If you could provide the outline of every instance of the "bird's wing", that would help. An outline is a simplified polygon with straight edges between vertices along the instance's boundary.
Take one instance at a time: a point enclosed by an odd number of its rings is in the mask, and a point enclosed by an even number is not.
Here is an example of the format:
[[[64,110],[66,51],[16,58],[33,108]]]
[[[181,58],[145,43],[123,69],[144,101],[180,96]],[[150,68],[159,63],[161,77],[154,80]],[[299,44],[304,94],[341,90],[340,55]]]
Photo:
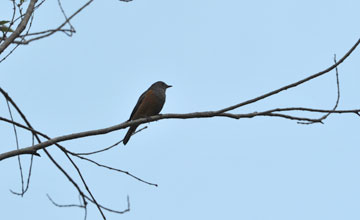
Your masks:
[[[147,89],[139,98],[136,105],[135,106],[130,116],[129,120],[131,120],[135,113],[136,112],[143,101],[145,96],[147,95],[145,94],[149,91]]]

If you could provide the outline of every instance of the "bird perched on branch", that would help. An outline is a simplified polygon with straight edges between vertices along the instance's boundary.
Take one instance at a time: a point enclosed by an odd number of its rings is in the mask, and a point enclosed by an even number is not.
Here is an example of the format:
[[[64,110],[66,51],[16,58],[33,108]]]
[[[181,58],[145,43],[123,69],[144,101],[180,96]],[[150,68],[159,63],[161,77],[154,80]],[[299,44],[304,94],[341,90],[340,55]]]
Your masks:
[[[161,110],[165,102],[166,96],[166,89],[172,86],[165,83],[161,81],[158,81],[151,85],[149,89],[144,92],[140,97],[130,116],[129,121],[134,120],[141,118],[145,118],[150,116],[157,115]],[[135,131],[138,126],[139,125],[134,125],[129,128],[129,129],[126,135],[123,140],[123,144],[126,145],[129,140],[131,136]]]

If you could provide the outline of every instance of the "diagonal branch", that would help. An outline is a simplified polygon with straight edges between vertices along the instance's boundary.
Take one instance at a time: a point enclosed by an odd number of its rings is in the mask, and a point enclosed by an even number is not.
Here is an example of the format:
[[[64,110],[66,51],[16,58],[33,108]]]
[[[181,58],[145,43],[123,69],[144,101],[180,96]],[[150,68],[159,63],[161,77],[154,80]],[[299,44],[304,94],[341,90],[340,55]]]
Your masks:
[[[246,105],[253,103],[271,96],[286,90],[297,86],[313,79],[325,74],[329,72],[335,68],[343,62],[357,47],[360,43],[360,39],[358,39],[358,40],[346,54],[337,62],[331,66],[324,70],[315,74],[291,84],[282,87],[255,98],[246,101],[226,108],[217,111],[217,113],[222,113],[227,112]]]
[[[132,174],[127,171],[122,170],[105,165],[99,163],[95,161],[88,158],[84,157],[72,152],[67,150],[68,149],[62,148],[62,150],[74,156],[79,158],[80,159],[85,160],[94,164],[100,167],[102,167],[111,170],[126,174],[126,175],[130,176],[139,181],[152,186],[158,187],[158,185],[144,180]]]
[[[82,191],[75,181],[72,178],[56,161],[46,149],[43,149],[45,153],[52,162],[66,177],[73,185],[78,191],[83,200],[83,204],[85,205],[85,213],[86,211],[86,196]],[[27,119],[23,113],[12,99],[5,91],[0,88],[0,93],[2,93],[4,97],[8,100],[17,111],[26,124],[30,129],[33,129],[30,123]],[[41,141],[37,134],[38,133],[32,132],[39,144]],[[38,153],[33,153],[36,154]]]
[[[104,149],[93,152],[85,153],[75,153],[68,150],[64,147],[57,143],[55,145],[60,148],[63,152],[68,153],[83,160],[85,160],[94,164],[100,167],[106,168],[115,171],[123,173],[141,182],[145,183],[149,185],[155,186],[157,187],[158,185],[144,180],[130,173],[130,172],[118,169],[104,165],[90,159],[86,158],[80,155],[89,155],[99,153],[110,149],[116,146],[120,143],[122,142],[122,140]],[[42,133],[29,128],[19,123],[0,117],[0,121],[4,121],[14,125],[36,133],[41,136],[49,140],[51,139],[50,137]],[[144,127],[136,131],[134,134],[138,133],[147,128],[147,126]]]
[[[74,167],[77,171],[80,178],[87,191],[91,197],[92,200],[98,209],[100,213],[104,220],[106,220],[106,218],[99,204],[96,200],[89,188],[79,168],[78,167],[71,158],[66,151],[62,148],[61,149],[69,160]]]
[[[91,198],[90,198],[82,191],[78,185],[66,171],[59,164],[51,155],[45,148],[43,149],[46,154],[53,163],[67,178],[74,186],[78,191],[83,201],[85,211],[85,215],[86,217],[87,209],[87,204],[86,200],[88,200],[97,206],[98,209],[104,220],[106,218],[102,210],[103,209],[112,212],[120,213],[124,213],[130,210],[129,207],[130,207],[129,198],[128,199],[128,209],[127,209],[123,211],[118,211],[107,208],[100,205],[92,194],[78,167],[77,166],[73,161],[65,150],[63,149],[66,149],[58,144],[56,144],[65,154],[74,167],[77,171],[88,193],[90,194]],[[32,126],[30,124],[23,113],[11,98],[5,91],[0,88],[0,93],[2,93],[8,102],[10,102],[13,106],[18,112],[27,125],[29,130],[33,130]],[[36,138],[40,145],[41,141],[37,134],[41,132],[35,133],[37,132],[32,131],[33,134]],[[15,124],[16,123],[12,120],[7,120],[11,122],[14,126]],[[50,138],[43,134],[46,138],[50,139]],[[24,127],[26,126],[22,125],[20,126]],[[135,176],[132,177],[136,178]]]
[[[24,17],[13,33],[0,45],[0,54],[19,36],[25,29],[29,21],[31,16],[33,13],[35,5],[37,1],[38,0],[31,0],[28,7]]]

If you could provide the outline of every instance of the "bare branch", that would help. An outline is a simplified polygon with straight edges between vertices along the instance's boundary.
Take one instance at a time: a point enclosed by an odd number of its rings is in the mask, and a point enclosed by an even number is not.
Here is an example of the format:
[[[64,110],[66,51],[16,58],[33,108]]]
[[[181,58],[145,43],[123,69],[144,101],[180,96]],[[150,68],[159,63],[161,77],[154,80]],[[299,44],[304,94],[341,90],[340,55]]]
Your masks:
[[[87,200],[93,203],[97,206],[99,211],[103,217],[105,219],[106,219],[101,209],[120,214],[130,211],[130,205],[129,198],[127,199],[128,201],[128,207],[127,209],[123,211],[119,211],[107,208],[98,203],[95,199],[88,187],[78,167],[77,166],[69,156],[67,152],[63,149],[66,149],[58,144],[55,144],[61,149],[62,149],[65,154],[78,172],[79,175],[86,189],[89,193],[92,198],[90,198],[86,195],[83,192],[77,184],[70,176],[56,161],[50,154],[46,149],[43,149],[46,154],[53,163],[67,178],[74,186],[77,189],[85,207],[85,219],[87,215],[86,203],[87,204],[86,200]],[[18,112],[27,125],[28,126],[27,130],[34,130],[24,115],[15,103],[11,98],[5,91],[0,88],[0,93],[2,93],[8,102],[10,102],[13,106]],[[41,133],[32,131],[33,134],[36,138],[39,143],[41,143],[40,139],[37,135]],[[6,120],[12,123],[13,125],[18,124],[22,126],[23,127],[27,127],[11,120]],[[50,138],[43,134],[45,138]],[[134,178],[136,178],[135,175]]]
[[[33,38],[29,40],[24,41],[23,43],[27,44],[33,41],[41,39],[49,36],[61,30],[63,26],[64,26],[71,21],[70,20],[83,10],[85,8],[91,4],[94,0],[91,0],[87,2],[75,12],[59,26],[55,29],[51,30],[47,33],[43,35],[36,37]]]
[[[118,145],[124,141],[122,140],[121,140],[110,146],[102,149],[100,150],[95,151],[91,152],[81,153],[68,152],[74,155],[79,155],[77,156],[84,155],[90,155],[95,154],[106,151]],[[134,135],[142,131],[143,130],[149,128],[146,126],[142,128],[137,130],[133,135]]]
[[[125,171],[107,166],[99,163],[90,159],[80,156],[81,155],[89,155],[99,153],[110,149],[116,146],[120,143],[122,142],[122,140],[104,149],[92,152],[86,153],[75,153],[68,150],[64,147],[60,145],[57,142],[56,144],[60,149],[74,156],[92,163],[97,165],[98,166],[109,169],[115,171],[123,173],[131,177],[136,179],[141,182],[145,183],[149,185],[158,186],[157,184],[151,183],[140,178],[132,174],[127,171]],[[42,133],[29,128],[16,122],[0,117],[0,120],[10,123],[14,125],[36,133],[45,138],[49,140],[52,139],[46,135]],[[138,133],[147,128],[147,126],[144,127],[136,131],[134,134]]]
[[[99,205],[101,208],[107,211],[119,214],[123,214],[130,211],[130,203],[129,196],[127,196],[127,209],[123,210],[124,211],[119,211],[112,209],[106,207],[102,205]],[[93,202],[89,197],[85,196],[85,198],[89,201],[93,203]]]
[[[77,184],[71,177],[56,161],[46,149],[43,149],[45,153],[51,161],[66,177],[73,185],[78,191],[81,196],[83,200],[83,203],[86,204],[86,200],[85,199],[86,195],[85,195]],[[33,129],[31,125],[25,116],[16,104],[6,92],[1,88],[0,89],[0,93],[2,93],[4,97],[8,100],[17,111],[18,113],[30,129]],[[38,142],[41,143],[41,141],[37,134],[37,133],[32,132]],[[35,154],[36,154],[36,152],[32,153]]]
[[[20,155],[18,155],[18,163],[20,172],[21,182],[21,193],[17,193],[11,190],[11,192],[17,195],[21,195],[21,196],[25,193],[24,188],[24,180],[22,166]],[[16,148],[19,149],[19,144],[17,132],[15,125],[13,123],[13,127],[16,143]],[[7,105],[9,113],[12,122],[13,120],[14,122],[10,106],[8,100],[6,100]]]
[[[90,0],[87,2],[69,17],[65,13],[60,0],[58,0],[58,4],[61,11],[65,18],[65,21],[60,25],[57,28],[39,32],[33,33],[27,33],[23,35],[20,35],[21,33],[26,27],[29,21],[31,15],[33,15],[34,11],[42,5],[46,0],[42,0],[39,4],[35,5],[38,0],[31,0],[31,1],[25,14],[24,15],[19,7],[18,7],[20,15],[18,18],[14,19],[16,10],[16,5],[14,0],[13,3],[14,5],[13,10],[13,14],[9,29],[17,20],[21,19],[20,23],[14,32],[7,38],[6,33],[0,39],[0,43],[3,42],[0,46],[0,54],[11,44],[21,45],[25,45],[30,43],[30,42],[42,39],[48,37],[53,34],[57,32],[62,32],[71,37],[73,33],[76,32],[74,28],[70,23],[71,19],[92,3],[95,0]],[[26,41],[25,37],[33,36],[34,35],[41,35],[27,40]],[[69,23],[70,29],[63,29],[61,28]],[[14,48],[6,57],[1,60],[4,60],[13,52]],[[124,2],[130,2],[133,0],[118,0]],[[21,40],[16,40],[17,38],[21,38]]]
[[[309,118],[299,117],[288,115],[276,113],[268,113],[260,116],[265,116],[280,117],[292,120],[301,121],[305,121],[313,123],[322,123],[322,121],[318,119],[313,119]]]
[[[69,36],[70,35],[76,32],[74,31],[76,30],[66,29],[58,29],[60,30],[54,29],[51,29],[47,30],[38,32],[28,33],[24,35],[21,35],[17,38],[21,38],[24,39],[26,37],[38,35],[43,35],[52,32],[60,32],[64,33]],[[29,44],[29,41],[25,40],[15,40],[11,43],[14,44],[25,45]],[[6,37],[0,37],[0,41],[6,39]]]
[[[0,117],[0,121],[2,121],[12,124],[16,126],[32,132],[34,134],[38,134],[42,136],[44,136],[46,135],[42,133],[26,126],[17,122],[13,121],[10,120],[2,117]],[[40,156],[38,153],[36,156]]]
[[[12,1],[13,5],[13,11],[11,20],[7,31],[3,33],[4,39],[6,39],[6,37],[11,28],[14,23],[14,21],[16,13],[16,7],[15,0]],[[0,39],[0,42],[1,44],[3,40]]]
[[[20,44],[18,44],[13,48],[11,49],[9,53],[0,60],[0,63],[4,61],[6,59],[17,49]],[[28,28],[25,34],[26,35],[28,34],[31,28],[34,17],[34,14],[32,14],[31,17],[28,27]],[[21,41],[25,40],[24,39],[24,37],[21,37]]]
[[[35,3],[36,5],[37,0],[31,0],[29,4],[26,12],[24,18],[23,18],[18,26],[12,34],[6,39],[4,41],[0,46],[0,55],[23,31],[26,27],[32,14],[33,14]]]
[[[217,113],[221,113],[230,111],[243,106],[256,102],[265,98],[269,97],[278,93],[297,86],[313,79],[325,74],[329,72],[335,68],[343,62],[357,47],[360,43],[360,39],[358,39],[358,40],[346,54],[337,62],[333,65],[322,71],[312,75],[306,78],[296,82],[272,91],[270,92],[255,98],[246,101],[226,108],[217,111]]]
[[[337,109],[340,99],[340,85],[339,80],[338,67],[335,68],[336,72],[336,76],[337,92],[337,97],[336,102],[333,108],[333,111]],[[326,119],[331,113],[332,112],[329,112],[320,118],[318,120],[322,121]],[[298,122],[299,124],[303,124],[308,125],[316,122]],[[336,65],[336,54],[334,54],[334,62]]]
[[[68,18],[62,6],[61,1],[62,0],[58,0],[58,4],[61,11],[64,16],[65,20],[68,20]],[[70,22],[71,21],[68,21],[69,27],[70,25],[71,30],[68,35],[68,33],[67,32],[63,32],[70,37],[72,36],[72,33],[75,33],[75,29]]]
[[[30,162],[30,164],[28,174],[27,182],[26,187],[24,191],[25,194],[29,188],[30,184],[30,180],[32,171],[32,167],[33,163],[34,155],[31,155]],[[32,136],[32,144],[33,146],[35,141],[35,137],[33,134]]]
[[[86,190],[90,195],[92,199],[92,200],[98,209],[104,220],[106,220],[106,218],[100,207],[98,202],[96,200],[89,188],[79,168],[78,167],[71,158],[68,154],[64,149],[65,148],[61,148],[61,149],[74,167],[78,173],[78,174],[86,189]]]
[[[61,205],[57,203],[47,194],[48,199],[52,202],[51,203],[57,207],[62,208],[67,208],[72,207],[83,208],[84,210],[84,219],[86,220],[87,218],[87,203],[83,204],[85,205],[79,204],[81,205],[75,204],[71,204]]]
[[[143,180],[140,178],[132,174],[127,171],[126,171],[111,167],[101,164],[95,161],[85,157],[77,155],[77,154],[72,152],[65,149],[64,150],[70,154],[83,160],[85,160],[94,164],[100,167],[106,168],[110,170],[120,172],[125,174],[133,178],[134,178],[139,181],[153,186],[158,187],[158,185],[153,183],[151,183],[147,181]]]
[[[257,116],[262,116],[267,114],[265,113],[261,113],[238,114],[222,113],[218,113],[218,111],[207,111],[205,112],[199,112],[184,114],[165,114],[152,116],[147,118],[143,118],[131,121],[127,121],[120,124],[105,128],[101,129],[92,130],[76,133],[60,136],[38,144],[28,147],[17,150],[10,151],[2,154],[0,154],[0,160],[1,160],[21,154],[32,154],[38,150],[43,149],[56,143],[86,137],[106,134],[115,131],[126,128],[133,125],[156,121],[164,119],[180,119],[203,118],[207,118],[219,116],[239,119],[242,118],[249,118]],[[355,113],[359,110],[346,110],[342,111],[322,110],[324,111],[338,113]],[[268,116],[284,117],[285,118],[291,119],[291,115],[289,116],[278,114],[268,114]],[[314,119],[304,118],[300,118],[292,117],[295,120],[318,121]],[[290,108],[286,109],[290,111]],[[304,111],[307,108],[303,108]]]
[[[52,204],[58,207],[63,208],[75,207],[82,208],[86,209],[86,205],[70,204],[66,204],[62,205],[57,203],[47,194],[48,199],[52,202]],[[130,200],[128,195],[127,198],[127,207],[126,209],[122,211],[118,211],[113,209],[108,208],[104,206],[100,205],[100,207],[104,210],[115,213],[119,214],[123,214],[130,211]],[[84,197],[89,200],[90,202],[94,202],[91,199],[86,196]]]
[[[51,29],[47,30],[38,32],[29,33],[25,36],[26,35],[20,35],[20,37],[25,37],[37,35],[46,34],[50,32],[52,32],[56,31],[60,32],[71,33],[69,32],[75,33],[75,30],[69,29]]]
[[[88,155],[102,152],[106,150],[108,150],[116,146],[120,143],[122,142],[122,140],[104,149],[98,151],[87,153],[75,153],[68,150],[64,147],[58,144],[59,143],[54,144],[56,145],[62,150],[74,156],[87,161],[95,164],[98,166],[105,168],[123,173],[129,176],[149,185],[158,186],[157,184],[151,183],[140,178],[132,174],[127,171],[125,171],[107,166],[99,163],[90,159],[80,156],[81,155]],[[52,139],[46,135],[42,133],[26,127],[26,126],[20,124],[1,117],[0,116],[0,120],[5,121],[12,124],[36,133],[45,138],[49,140]],[[147,126],[145,126],[134,133],[134,134],[138,133],[147,128]]]
[[[64,208],[65,206],[66,208],[70,207],[85,208],[85,207],[84,205],[72,204],[61,205],[55,202],[49,195],[50,194],[46,194],[48,198],[53,204],[54,205],[58,207]]]
[[[354,113],[356,114],[360,112],[360,109],[346,110],[333,110],[315,109],[311,108],[297,107],[292,107],[288,108],[277,108],[265,111],[263,112],[268,112],[268,113],[272,112],[289,111],[304,111],[308,112],[325,113],[334,113],[341,114]]]

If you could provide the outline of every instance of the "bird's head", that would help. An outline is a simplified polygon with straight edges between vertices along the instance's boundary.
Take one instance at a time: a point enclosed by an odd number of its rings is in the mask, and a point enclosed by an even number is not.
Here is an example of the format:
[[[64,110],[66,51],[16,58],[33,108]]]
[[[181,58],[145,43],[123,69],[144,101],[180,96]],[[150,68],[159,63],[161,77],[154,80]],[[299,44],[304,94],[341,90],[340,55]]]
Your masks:
[[[150,88],[157,88],[165,90],[168,88],[172,87],[171,85],[167,85],[167,84],[161,81],[157,81],[159,82],[156,82],[153,84],[152,85]]]

